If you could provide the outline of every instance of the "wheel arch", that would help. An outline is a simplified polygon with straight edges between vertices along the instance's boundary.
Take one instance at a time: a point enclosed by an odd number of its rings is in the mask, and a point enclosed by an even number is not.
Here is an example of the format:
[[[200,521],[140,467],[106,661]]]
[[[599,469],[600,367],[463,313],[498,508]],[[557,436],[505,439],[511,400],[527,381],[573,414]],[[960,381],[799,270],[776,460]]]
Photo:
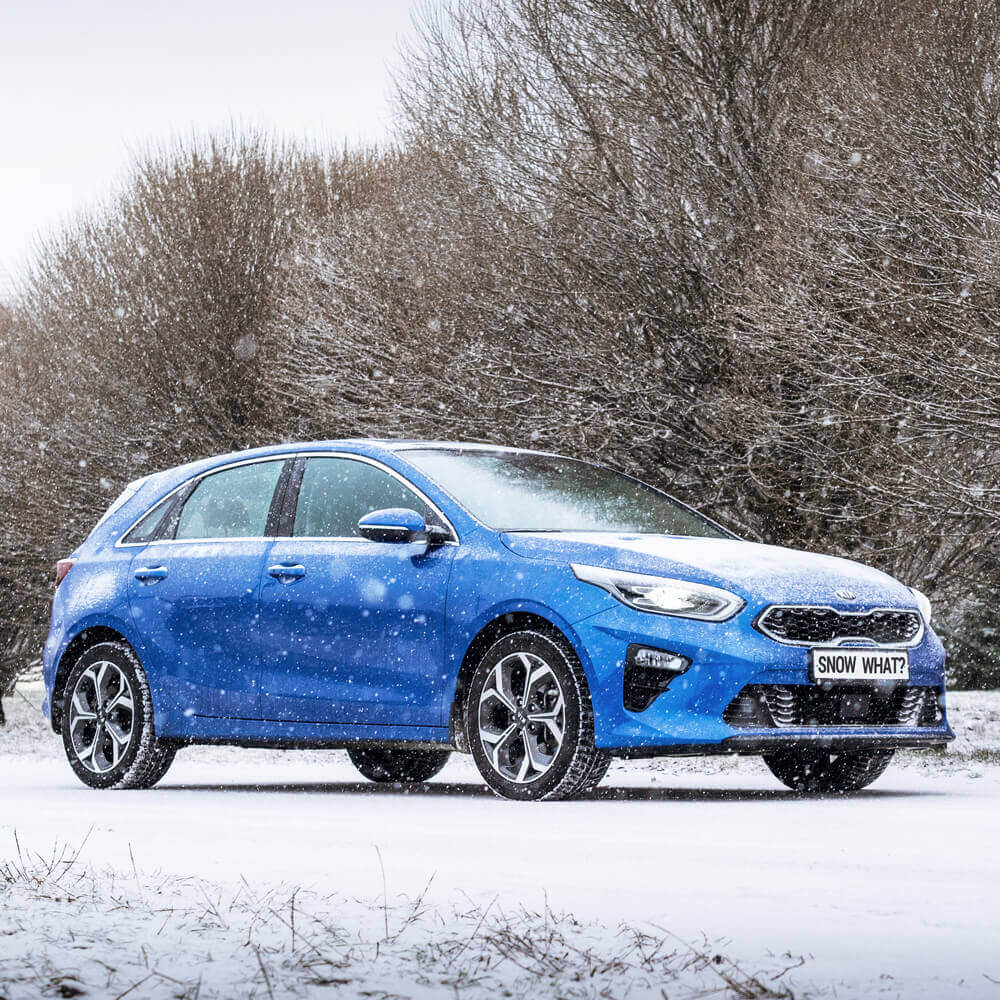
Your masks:
[[[536,611],[516,610],[498,614],[481,627],[471,640],[466,648],[456,679],[456,686],[449,714],[449,730],[451,743],[459,752],[469,753],[462,721],[471,678],[476,666],[489,648],[506,635],[527,630],[536,631],[550,638],[562,646],[582,667],[587,687],[586,695],[590,697],[590,673],[586,659],[581,652],[570,630]]]
[[[134,655],[138,655],[132,642],[118,630],[108,625],[92,625],[81,630],[66,646],[60,657],[54,678],[51,701],[50,724],[54,732],[60,733],[63,701],[66,682],[75,665],[88,649],[105,642],[119,642],[129,647]]]

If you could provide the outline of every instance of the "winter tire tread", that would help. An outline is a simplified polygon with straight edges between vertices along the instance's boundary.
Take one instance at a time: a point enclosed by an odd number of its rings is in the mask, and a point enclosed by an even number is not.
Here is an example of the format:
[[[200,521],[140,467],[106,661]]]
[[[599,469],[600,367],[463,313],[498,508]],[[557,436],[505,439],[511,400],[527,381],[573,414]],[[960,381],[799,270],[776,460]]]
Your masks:
[[[135,695],[138,702],[135,718],[139,728],[138,743],[130,743],[120,765],[103,774],[97,774],[86,769],[76,760],[69,736],[69,701],[64,704],[61,729],[66,752],[75,773],[90,787],[101,789],[149,789],[162,779],[173,762],[178,748],[159,739],[155,735],[152,698],[147,678],[137,655],[127,643],[120,641],[105,641],[89,647],[80,657],[67,678],[66,693],[72,693],[78,679],[90,664],[103,657],[121,668],[128,670],[135,685]]]
[[[388,747],[351,747],[347,752],[353,764],[364,777],[371,781],[379,783],[420,783],[428,781],[442,770],[450,757],[451,751],[447,749],[416,750]]]
[[[572,799],[593,788],[606,772],[610,759],[594,745],[594,720],[589,690],[582,668],[569,646],[546,633],[530,628],[504,634],[484,654],[474,672],[465,709],[466,737],[480,772],[489,787],[497,796],[531,801]],[[568,759],[554,764],[558,777],[550,782],[545,775],[539,781],[539,791],[528,785],[516,785],[500,776],[488,763],[481,760],[480,738],[478,732],[478,700],[475,695],[485,681],[482,674],[502,647],[516,648],[520,644],[543,646],[572,684],[573,701],[576,708],[575,735]]]
[[[841,794],[859,791],[869,786],[885,772],[894,755],[893,750],[875,750],[855,751],[833,754],[820,750],[804,748],[787,750],[763,755],[764,763],[780,781],[793,791],[810,793]]]

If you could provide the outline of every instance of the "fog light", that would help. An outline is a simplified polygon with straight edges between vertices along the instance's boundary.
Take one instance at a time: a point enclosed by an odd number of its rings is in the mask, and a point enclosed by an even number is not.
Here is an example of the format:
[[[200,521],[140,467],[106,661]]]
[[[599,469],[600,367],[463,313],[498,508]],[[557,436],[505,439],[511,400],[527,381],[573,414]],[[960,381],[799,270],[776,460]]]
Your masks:
[[[659,670],[664,670],[676,674],[684,672],[690,665],[690,660],[677,654],[663,650],[647,647],[632,645],[629,649],[627,662],[639,667],[647,667]]]
[[[691,663],[689,659],[669,651],[632,644],[628,648],[626,656],[623,691],[623,704],[626,709],[633,712],[641,712],[648,708],[658,696],[666,690],[673,679],[688,669]]]

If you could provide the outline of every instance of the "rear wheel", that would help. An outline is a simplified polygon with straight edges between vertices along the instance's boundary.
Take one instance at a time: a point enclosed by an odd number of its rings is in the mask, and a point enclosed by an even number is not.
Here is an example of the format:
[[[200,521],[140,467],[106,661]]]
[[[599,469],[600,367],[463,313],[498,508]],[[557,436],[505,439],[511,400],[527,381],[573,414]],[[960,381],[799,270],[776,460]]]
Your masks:
[[[466,736],[478,769],[489,787],[500,796],[521,800],[564,799],[578,795],[596,785],[607,771],[608,758],[594,746],[593,713],[584,673],[569,647],[547,635],[528,630],[503,636],[486,653],[472,675],[466,707]]]
[[[796,749],[763,755],[764,762],[776,777],[792,791],[827,793],[846,793],[860,790],[868,786],[884,773],[894,755],[894,751],[858,751],[835,753],[812,749]]]
[[[377,783],[415,783],[428,781],[442,770],[450,756],[450,750],[415,750],[377,747],[348,748],[348,754],[353,764],[365,778]]]
[[[63,707],[62,733],[65,752],[75,775],[92,788],[150,788],[165,775],[176,754],[176,747],[157,739],[154,730],[152,700],[145,674],[133,650],[123,642],[106,642],[93,646],[84,653],[71,671],[66,683]]]

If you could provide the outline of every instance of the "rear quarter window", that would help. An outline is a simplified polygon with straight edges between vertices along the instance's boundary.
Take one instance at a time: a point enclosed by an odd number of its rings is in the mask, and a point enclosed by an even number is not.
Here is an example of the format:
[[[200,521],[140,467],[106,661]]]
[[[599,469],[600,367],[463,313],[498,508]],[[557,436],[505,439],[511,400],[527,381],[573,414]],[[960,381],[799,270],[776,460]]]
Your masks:
[[[162,501],[153,508],[137,523],[133,527],[122,540],[122,544],[134,544],[147,543],[155,538],[164,519],[173,503],[175,497],[171,496]]]

